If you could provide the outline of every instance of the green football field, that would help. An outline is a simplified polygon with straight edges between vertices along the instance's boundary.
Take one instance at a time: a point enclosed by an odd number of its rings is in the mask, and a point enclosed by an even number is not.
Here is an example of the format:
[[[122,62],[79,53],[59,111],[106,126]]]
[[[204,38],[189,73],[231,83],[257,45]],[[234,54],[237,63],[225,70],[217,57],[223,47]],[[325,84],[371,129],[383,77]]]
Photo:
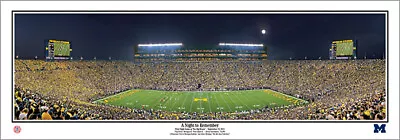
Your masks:
[[[168,91],[146,90],[128,90],[116,95],[111,96],[94,102],[109,104],[119,106],[125,106],[131,108],[139,108],[182,112],[204,112],[202,113],[211,112],[232,112],[262,108],[266,106],[271,107],[277,107],[291,105],[300,105],[306,103],[306,101],[277,92],[270,90],[256,90],[234,91]]]

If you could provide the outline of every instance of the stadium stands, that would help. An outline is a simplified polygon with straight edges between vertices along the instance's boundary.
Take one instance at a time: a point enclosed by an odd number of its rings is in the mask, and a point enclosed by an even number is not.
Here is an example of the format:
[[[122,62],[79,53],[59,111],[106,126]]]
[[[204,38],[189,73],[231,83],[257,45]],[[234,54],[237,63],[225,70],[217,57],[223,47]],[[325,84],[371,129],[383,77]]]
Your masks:
[[[122,119],[149,120],[257,120],[381,120],[386,118],[385,60],[347,60],[343,61],[299,60],[268,60],[260,62],[190,62],[146,63],[136,64],[126,61],[71,61],[49,62],[38,60],[15,60],[15,120],[25,119],[36,120],[118,120]],[[177,112],[157,111],[150,109],[146,110],[139,108],[132,109],[124,107],[93,103],[93,101],[130,89],[185,90],[195,90],[200,82],[204,90],[232,90],[262,88],[267,87],[280,92],[307,100],[311,103],[304,106],[268,108],[261,108],[257,110],[252,110],[245,114],[230,112],[217,112],[200,114],[192,112]]]

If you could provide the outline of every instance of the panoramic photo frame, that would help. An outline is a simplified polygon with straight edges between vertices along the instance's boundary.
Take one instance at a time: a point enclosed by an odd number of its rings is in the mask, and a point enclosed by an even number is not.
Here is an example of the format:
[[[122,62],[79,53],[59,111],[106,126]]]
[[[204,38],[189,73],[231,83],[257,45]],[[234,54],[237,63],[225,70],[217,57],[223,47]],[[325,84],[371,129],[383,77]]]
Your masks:
[[[134,62],[119,62],[118,57],[106,56],[83,57],[76,55],[70,58],[70,54],[74,54],[78,49],[76,41],[54,37],[41,40],[43,55],[24,56],[13,48],[13,75],[18,78],[20,73],[33,75],[24,75],[21,81],[15,80],[16,85],[22,85],[26,87],[16,87],[10,103],[12,107],[11,121],[21,125],[14,125],[14,133],[21,135],[20,131],[25,132],[28,125],[41,124],[54,126],[69,123],[127,123],[120,126],[129,126],[129,123],[135,123],[139,125],[146,123],[163,126],[158,130],[164,129],[166,135],[171,136],[179,135],[186,138],[194,138],[221,135],[226,138],[234,134],[240,133],[235,126],[228,123],[238,123],[237,125],[261,125],[257,123],[268,125],[287,125],[291,123],[301,125],[301,123],[342,123],[346,124],[361,123],[370,125],[371,133],[374,129],[382,132],[385,128],[384,124],[389,124],[388,77],[389,64],[388,43],[388,11],[382,10],[362,11],[339,11],[340,14],[383,14],[385,22],[385,48],[383,55],[377,54],[369,54],[367,59],[373,58],[377,60],[363,61],[363,54],[357,53],[361,39],[333,39],[328,42],[329,46],[324,48],[329,57],[323,56],[287,57],[283,60],[264,60],[263,51],[268,52],[264,54],[267,59],[271,57],[267,49],[255,53],[257,57],[246,58],[248,51],[244,49],[252,48],[251,52],[268,45],[262,40],[258,42],[235,41],[214,41],[213,45],[223,49],[180,49],[192,45],[185,40],[179,41],[152,42],[148,40],[141,42],[129,44]],[[306,64],[305,73],[293,72],[303,78],[310,78],[309,76],[319,76],[319,71],[312,73],[306,70],[339,65],[350,65],[354,62],[360,62],[362,66],[356,69],[368,70],[368,68],[378,68],[377,74],[383,71],[383,77],[384,87],[382,91],[377,90],[372,92],[380,96],[383,92],[383,97],[373,97],[380,100],[371,100],[373,105],[367,109],[373,109],[380,108],[378,112],[371,110],[371,112],[364,111],[362,115],[358,112],[343,114],[334,111],[346,105],[339,104],[321,109],[317,108],[304,116],[289,116],[295,118],[309,118],[307,119],[289,119],[275,114],[284,114],[294,108],[302,108],[307,105],[316,107],[318,103],[310,104],[316,100],[321,100],[323,96],[334,95],[329,91],[315,93],[315,98],[304,97],[308,94],[288,94],[278,86],[286,86],[286,83],[273,85],[276,87],[266,86],[258,86],[223,88],[212,87],[214,83],[209,78],[207,82],[192,82],[184,87],[173,88],[162,86],[167,83],[158,82],[157,88],[152,87],[142,88],[148,85],[153,77],[148,71],[164,73],[168,79],[179,76],[191,76],[196,80],[192,70],[201,69],[197,76],[204,76],[214,71],[213,79],[229,74],[230,68],[227,62],[236,64],[232,67],[238,67],[240,73],[247,74],[244,78],[264,78],[259,75],[250,75],[262,69],[267,71],[272,69],[277,73],[267,74],[265,78],[269,78],[274,74],[282,73],[288,71],[287,67],[297,67]],[[131,78],[124,76],[115,78],[115,72],[131,74],[144,84],[135,87],[136,82],[127,87],[132,90],[116,89],[116,85],[110,85],[108,90],[115,90],[114,92],[83,101],[78,99],[84,99],[83,94],[69,97],[65,94],[54,99],[47,97],[51,91],[40,88],[43,86],[32,86],[32,82],[23,83],[34,79],[45,78],[39,83],[54,82],[58,84],[66,84],[72,87],[80,87],[75,84],[97,76],[109,78],[110,83],[115,84],[115,80]],[[186,15],[195,14],[212,14],[217,15],[222,13],[230,15],[237,14],[244,15],[249,14],[293,14],[298,16],[302,14],[315,14],[322,15],[335,13],[335,11],[242,11],[229,10],[225,11],[153,11],[83,11],[83,13],[105,13],[109,16],[116,13],[121,12],[125,15],[132,13],[143,15],[146,13],[154,15],[159,14],[177,14],[181,12]],[[136,119],[122,118],[117,115],[110,115],[97,113],[102,112],[101,108],[112,108],[127,109]],[[63,15],[82,11],[13,11],[13,15],[20,13],[30,15],[51,13],[52,18],[59,12]],[[64,82],[65,78],[59,78],[55,81],[46,81],[46,75],[62,74],[80,77],[72,83]],[[269,30],[272,27],[258,27],[257,33],[261,36],[277,33]],[[92,111],[83,109],[78,105],[103,106]],[[24,102],[30,102],[29,107],[25,110],[18,108],[25,108],[18,106]],[[187,84],[175,79],[172,84],[183,85]],[[321,61],[328,60],[326,66],[317,66]],[[48,93],[34,93],[39,90],[31,91],[34,87]],[[98,75],[91,73],[86,69],[94,69]],[[343,60],[329,60],[332,59],[354,59],[347,62]],[[139,75],[133,74],[130,68],[138,71]],[[40,117],[33,115],[35,111],[39,111]],[[19,22],[13,18],[13,26]],[[156,53],[158,57],[147,59]],[[289,77],[294,75],[282,75],[277,77]],[[365,110],[362,106],[355,106],[355,108]],[[222,66],[222,69],[209,69]],[[340,73],[334,73],[333,76],[340,76]],[[320,113],[325,115],[315,115],[314,112]],[[186,57],[180,57],[180,54],[186,54]],[[307,68],[307,64],[315,68]],[[69,109],[77,106],[77,110]],[[187,135],[197,135],[197,137],[191,137]],[[107,74],[106,69],[112,70]],[[344,70],[350,66],[343,66]],[[192,67],[192,69],[184,70],[188,67]],[[229,78],[228,82],[235,82]],[[365,72],[365,77],[370,73]],[[302,83],[297,83],[301,88]],[[181,106],[175,105],[182,102]],[[247,67],[253,67],[250,71]],[[254,61],[261,61],[261,63],[253,62]],[[184,72],[179,73],[176,69]],[[31,115],[20,115],[25,113]],[[184,131],[190,129],[189,133]],[[152,126],[153,130],[158,129]],[[18,38],[13,35],[13,39]],[[91,124],[99,126],[101,124]],[[148,51],[152,49],[157,51]],[[69,103],[60,103],[67,101]],[[44,120],[49,118],[53,120]],[[271,55],[272,58],[277,56]],[[260,114],[268,111],[268,113]],[[231,112],[220,110],[227,110]]]
[[[245,67],[256,67],[248,73],[256,73],[260,71],[269,72],[251,77],[253,81],[269,80],[273,78],[283,78],[276,80],[283,81],[287,77],[298,83],[290,85],[293,89],[303,84],[302,79],[295,79],[299,77],[309,78],[309,73],[303,72],[296,75],[277,76],[281,73],[285,73],[285,69],[278,71],[274,67],[295,67],[294,65],[317,65],[323,60],[327,61],[326,66],[313,68],[318,70],[336,65],[348,65],[353,64],[357,65],[357,55],[361,55],[357,48],[359,40],[332,40],[329,50],[329,57],[310,56],[285,59],[280,59],[268,61],[267,54],[269,47],[262,43],[266,43],[265,28],[269,25],[260,26],[260,44],[222,43],[206,44],[213,47],[201,50],[201,48],[189,49],[197,44],[169,43],[153,43],[132,45],[134,58],[130,60],[122,59],[122,63],[112,66],[108,61],[118,64],[119,56],[112,56],[101,59],[95,56],[89,59],[85,56],[71,56],[73,41],[49,39],[43,41],[45,53],[40,57],[32,55],[25,58],[13,50],[15,55],[14,63],[19,69],[22,65],[27,67],[16,71],[16,73],[27,71],[34,71],[47,72],[45,65],[54,64],[47,75],[43,72],[40,76],[51,77],[65,74],[64,70],[83,69],[73,63],[80,62],[81,66],[96,69],[96,66],[89,63],[98,63],[98,69],[107,69],[98,74],[89,76],[108,76],[111,90],[115,90],[94,99],[89,98],[85,103],[68,99],[68,95],[62,95],[58,92],[50,96],[63,96],[55,99],[65,101],[58,104],[53,102],[35,106],[38,110],[59,105],[59,110],[66,110],[64,116],[68,113],[71,118],[75,112],[76,117],[89,117],[82,114],[88,110],[77,112],[65,104],[90,104],[96,106],[126,107],[131,112],[141,114],[145,111],[158,115],[157,111],[167,111],[173,118],[164,119],[160,116],[148,118],[144,118],[145,115],[134,118],[102,118],[88,119],[84,118],[66,119],[56,119],[51,122],[69,121],[67,122],[98,122],[112,120],[116,122],[139,122],[145,120],[153,120],[157,122],[181,122],[198,120],[212,122],[273,122],[283,120],[287,121],[316,122],[323,120],[330,122],[362,122],[366,120],[376,122],[388,122],[386,115],[389,111],[385,111],[380,119],[368,119],[352,118],[357,112],[348,112],[352,115],[341,119],[323,117],[330,109],[343,106],[341,105],[332,105],[322,109],[316,105],[321,104],[326,100],[314,101],[321,96],[334,93],[326,89],[313,91],[314,96],[308,96],[313,87],[301,90],[309,90],[302,94],[297,91],[276,90],[281,86],[273,87],[266,82],[261,85],[251,85],[247,87],[241,85],[231,86],[231,81],[227,80],[224,84],[225,88],[216,88],[208,86],[220,81],[213,80],[185,83],[186,80],[204,76],[223,79],[229,79],[220,75],[234,75],[243,76],[242,72],[231,72],[237,70],[224,67],[218,68],[226,71],[214,72],[217,70],[207,68],[225,65],[250,64]],[[148,18],[168,17],[182,19],[189,17],[200,18],[215,17],[250,17],[254,16],[292,18],[296,20],[311,16],[320,20],[339,18],[359,18],[364,16],[381,17],[381,29],[385,29],[387,11],[355,11],[351,12],[341,11],[336,12],[320,11],[287,12],[283,11],[253,11],[249,12],[237,11],[136,11],[94,11],[90,12],[80,11],[46,11],[42,12],[14,11],[14,22],[18,24],[15,18],[19,16],[26,18],[33,16],[41,16],[45,19],[57,17],[66,19],[81,16],[89,17],[91,16],[104,17],[111,20],[115,17],[124,16],[140,20]],[[158,73],[164,77],[152,87],[135,86],[131,85],[145,85],[151,82],[142,80],[151,78],[146,75],[149,71],[132,73],[131,69],[143,71],[147,69],[152,70],[154,64]],[[126,81],[144,81],[140,83],[133,83],[121,89],[117,89],[116,84],[126,83],[116,75],[108,74],[115,69],[128,72],[134,77]],[[304,107],[314,109],[302,118],[279,118],[273,114],[291,112],[286,109],[293,109],[293,112],[303,111]],[[240,118],[232,119],[215,117],[228,112],[229,117],[238,117],[244,114],[265,114],[265,118]],[[13,122],[49,122],[43,119],[18,119],[13,111]],[[372,58],[358,58],[360,63],[365,59],[383,59],[388,50],[386,48],[380,57],[373,56],[371,52],[367,52]],[[385,99],[387,94],[385,86],[382,96],[382,102],[377,103],[386,110],[387,106]],[[178,80],[174,77],[186,74],[197,74],[197,76],[188,77]],[[184,68],[193,67],[202,63],[207,63],[202,66],[194,67],[204,71],[194,71]],[[312,75],[319,77],[323,80],[329,71],[318,75],[316,70]],[[192,116],[213,115],[213,118],[199,118],[191,119]],[[18,76],[13,83],[23,81],[30,82],[30,78],[22,79]],[[58,87],[50,88],[43,92],[51,90],[71,87],[63,85]],[[20,104],[15,102],[24,100],[14,95],[13,104]],[[132,63],[134,67],[119,68],[126,63]],[[386,62],[382,61],[380,65],[384,65],[381,70],[386,73]],[[171,86],[167,83],[159,83],[163,81],[177,82]],[[19,89],[13,93],[31,91],[22,91],[22,87],[13,87]],[[56,82],[62,83],[62,81],[48,81],[50,86]],[[356,96],[348,100],[353,103],[356,98],[363,98]],[[38,64],[27,65],[32,61],[36,60]],[[37,85],[31,88],[41,88],[45,85]],[[339,84],[344,83],[338,80],[331,84]],[[62,70],[58,74],[53,74],[54,70]],[[294,69],[287,73],[294,73],[298,69]],[[385,77],[381,77],[385,80],[382,84],[387,86]],[[344,61],[340,59],[349,59],[353,61]],[[175,88],[184,84],[184,88]],[[67,65],[62,68],[56,65]],[[81,81],[91,84],[92,81]],[[320,112],[319,116],[312,113]],[[72,92],[82,92],[78,89]],[[41,104],[37,101],[31,104]],[[82,76],[78,73],[73,75]],[[383,31],[381,35],[386,36]],[[94,92],[87,92],[88,95]],[[382,76],[387,76],[384,72]],[[127,75],[123,75],[125,80]]]

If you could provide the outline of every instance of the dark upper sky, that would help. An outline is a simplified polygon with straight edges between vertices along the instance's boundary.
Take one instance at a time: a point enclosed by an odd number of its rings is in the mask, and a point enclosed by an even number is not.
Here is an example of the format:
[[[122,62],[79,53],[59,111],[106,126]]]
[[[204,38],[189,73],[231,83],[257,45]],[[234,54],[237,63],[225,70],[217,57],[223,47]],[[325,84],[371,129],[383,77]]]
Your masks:
[[[385,51],[385,15],[360,14],[356,15],[334,14],[310,14],[306,15],[298,14],[244,14],[240,15],[232,14],[228,15],[218,14],[201,15],[187,14],[183,15],[175,14],[166,14],[162,15],[154,14],[119,15],[81,14],[70,15],[60,14],[47,15],[43,14],[15,14],[15,53],[23,58],[36,56],[44,57],[44,43],[46,39],[70,40],[73,51],[72,56],[77,58],[81,56],[88,58],[108,59],[109,56],[120,59],[132,59],[133,47],[140,43],[152,43],[181,42],[187,47],[202,49],[215,46],[220,42],[264,43],[268,48],[269,59],[287,59],[291,57],[300,59],[306,56],[310,59],[316,59],[320,56],[326,59],[330,56],[328,51],[332,40],[351,39],[358,39],[358,57],[364,57],[365,53],[370,57],[381,57]],[[261,29],[267,29],[267,36],[261,36]]]

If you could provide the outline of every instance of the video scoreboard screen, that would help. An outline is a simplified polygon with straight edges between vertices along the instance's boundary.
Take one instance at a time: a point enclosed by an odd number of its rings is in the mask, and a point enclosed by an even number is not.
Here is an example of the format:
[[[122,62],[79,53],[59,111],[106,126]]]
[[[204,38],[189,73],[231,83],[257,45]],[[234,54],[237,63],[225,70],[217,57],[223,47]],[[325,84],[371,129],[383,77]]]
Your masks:
[[[333,41],[332,43],[332,46],[330,50],[330,59],[348,59],[355,58],[356,56],[356,45],[355,41],[351,40],[341,40],[337,41]]]
[[[69,59],[71,55],[70,56],[71,51],[72,51],[70,42],[69,41],[53,40],[48,40],[46,44],[46,59]]]
[[[336,44],[337,49],[336,54],[338,56],[352,56],[353,54],[353,52],[354,44],[352,40],[345,40],[343,41],[337,41]]]

